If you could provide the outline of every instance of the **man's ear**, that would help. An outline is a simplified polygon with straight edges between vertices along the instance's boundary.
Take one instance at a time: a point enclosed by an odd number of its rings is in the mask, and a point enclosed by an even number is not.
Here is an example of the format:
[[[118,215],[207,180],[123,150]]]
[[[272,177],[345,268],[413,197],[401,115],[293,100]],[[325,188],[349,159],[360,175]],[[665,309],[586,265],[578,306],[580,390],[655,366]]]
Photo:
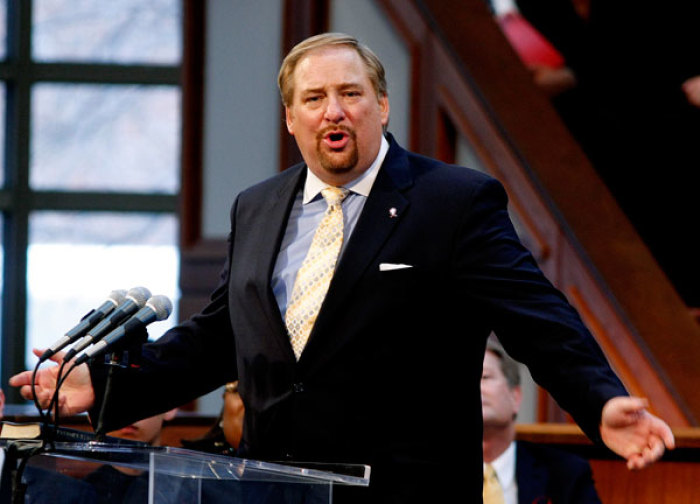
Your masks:
[[[522,403],[522,389],[519,385],[511,389],[512,398],[514,403],[515,414],[516,416],[519,411]]]
[[[176,414],[177,414],[178,408],[175,408],[164,413],[163,418],[164,421],[169,421],[175,418]]]
[[[294,118],[293,113],[290,108],[291,107],[286,106],[285,109],[285,113],[286,125],[289,133],[293,136],[294,134]]]
[[[389,104],[389,100],[387,95],[382,95],[379,99],[380,112],[382,120],[382,125],[387,126],[389,119],[390,108]]]

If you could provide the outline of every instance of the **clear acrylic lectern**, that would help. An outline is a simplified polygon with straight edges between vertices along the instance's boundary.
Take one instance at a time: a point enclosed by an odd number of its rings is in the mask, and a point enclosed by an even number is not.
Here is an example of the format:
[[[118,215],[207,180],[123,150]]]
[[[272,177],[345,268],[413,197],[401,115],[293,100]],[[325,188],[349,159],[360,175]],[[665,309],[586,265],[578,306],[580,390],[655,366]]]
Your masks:
[[[333,489],[339,485],[365,486],[369,484],[370,466],[358,465],[322,465],[310,463],[288,464],[264,462],[211,454],[178,448],[137,446],[92,442],[80,443],[55,443],[51,449],[32,456],[24,469],[27,502],[43,502],[41,498],[48,497],[46,502],[57,503],[65,496],[67,502],[89,502],[91,496],[105,491],[90,485],[101,478],[114,478],[107,491],[123,491],[136,501],[159,504],[180,503],[307,504],[333,503]]]

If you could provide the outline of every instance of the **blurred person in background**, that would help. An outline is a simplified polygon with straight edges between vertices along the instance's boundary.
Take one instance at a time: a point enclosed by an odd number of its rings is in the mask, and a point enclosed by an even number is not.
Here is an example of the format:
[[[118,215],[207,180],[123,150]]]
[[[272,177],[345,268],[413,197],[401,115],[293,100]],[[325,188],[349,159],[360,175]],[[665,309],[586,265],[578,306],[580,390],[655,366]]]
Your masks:
[[[483,446],[485,477],[484,482],[484,503],[525,504],[550,502],[560,504],[600,504],[589,464],[585,459],[564,451],[541,445],[516,440],[516,419],[522,400],[519,365],[508,356],[498,341],[492,335],[487,342],[481,384],[483,423]],[[504,500],[492,500],[497,497]]]

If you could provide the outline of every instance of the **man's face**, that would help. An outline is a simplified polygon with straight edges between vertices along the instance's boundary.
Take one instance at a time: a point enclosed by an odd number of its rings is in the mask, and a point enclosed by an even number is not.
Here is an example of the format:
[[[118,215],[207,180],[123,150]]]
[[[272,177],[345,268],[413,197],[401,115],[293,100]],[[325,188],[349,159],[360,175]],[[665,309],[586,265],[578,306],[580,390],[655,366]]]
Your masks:
[[[371,82],[366,68],[360,56],[354,49],[343,46],[318,49],[309,53],[298,62],[293,77],[294,92],[291,105],[286,108],[286,121],[289,133],[294,136],[304,159],[311,171],[326,183],[339,186],[355,179],[367,170],[378,154],[380,145],[383,126],[387,124],[389,115],[389,105],[387,96],[378,97]]]
[[[521,392],[520,387],[510,387],[501,369],[501,362],[499,357],[490,351],[486,351],[484,359],[481,383],[482,411],[485,428],[493,427],[500,428],[506,426],[512,422],[519,409],[521,400]]]

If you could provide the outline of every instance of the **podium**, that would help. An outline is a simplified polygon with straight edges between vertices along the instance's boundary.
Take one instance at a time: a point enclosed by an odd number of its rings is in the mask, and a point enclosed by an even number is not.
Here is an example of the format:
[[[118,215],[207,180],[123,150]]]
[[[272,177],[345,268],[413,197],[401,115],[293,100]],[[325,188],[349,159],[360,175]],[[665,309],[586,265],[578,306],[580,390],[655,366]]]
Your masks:
[[[56,442],[51,449],[28,458],[23,473],[26,502],[48,502],[55,504],[62,502],[93,502],[109,493],[115,494],[115,502],[139,502],[159,504],[181,503],[306,504],[332,504],[334,489],[338,486],[366,487],[369,483],[370,467],[366,465],[301,463],[274,463],[211,454],[173,447],[154,447],[93,442],[82,443]],[[9,482],[3,478],[3,486]]]

